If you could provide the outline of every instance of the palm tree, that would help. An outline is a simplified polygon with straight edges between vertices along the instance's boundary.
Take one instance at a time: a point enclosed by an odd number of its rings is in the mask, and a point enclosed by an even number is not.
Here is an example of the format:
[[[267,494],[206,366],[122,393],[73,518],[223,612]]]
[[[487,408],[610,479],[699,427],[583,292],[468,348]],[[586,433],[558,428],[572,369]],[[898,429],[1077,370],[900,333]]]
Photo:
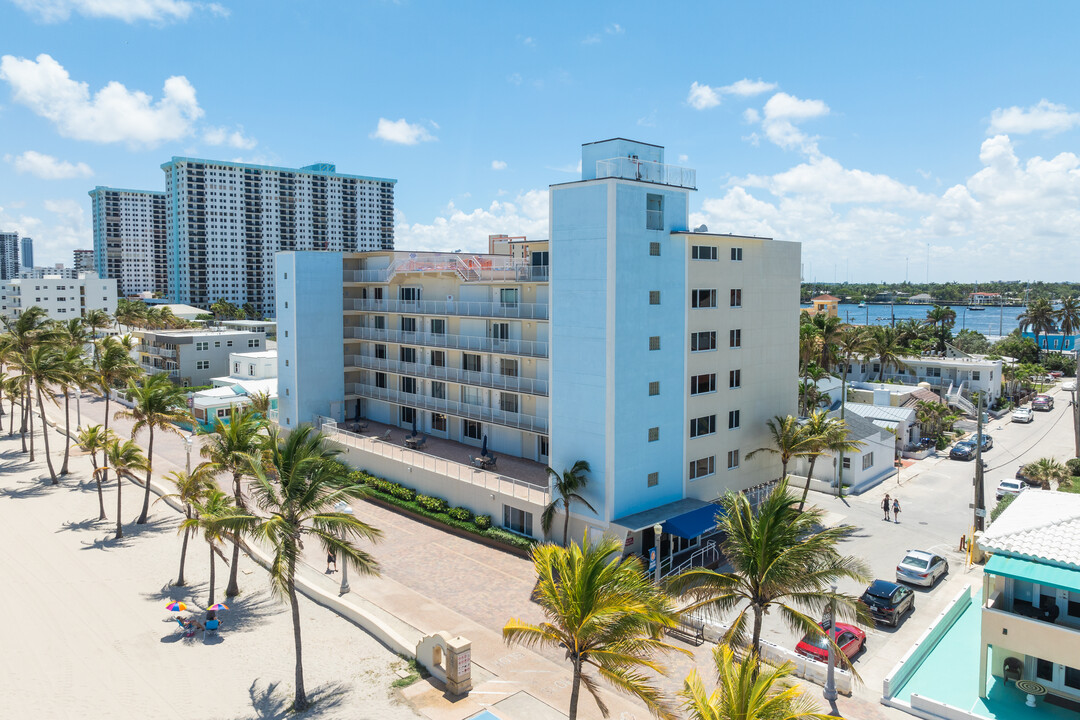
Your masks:
[[[45,456],[53,486],[59,483],[51,458],[49,443],[49,428],[45,414],[42,387],[48,388],[51,384],[61,384],[65,378],[64,357],[59,349],[50,343],[40,343],[32,347],[18,357],[17,361],[23,372],[22,376],[26,384],[34,388],[41,421]],[[34,460],[32,431],[31,427],[30,461]],[[55,404],[55,400],[50,393],[49,400]]]
[[[862,441],[848,439],[848,429],[846,424],[843,420],[831,417],[824,411],[817,411],[810,416],[804,426],[805,438],[807,449],[806,455],[809,459],[809,466],[805,485],[798,509],[802,512],[806,501],[814,467],[818,458],[826,452],[854,452],[865,445]]]
[[[239,516],[226,522],[226,528],[247,533],[271,546],[270,575],[272,586],[278,594],[287,598],[291,608],[295,654],[295,689],[293,709],[299,712],[308,706],[303,677],[302,646],[299,608],[295,582],[296,566],[301,557],[305,538],[314,538],[327,553],[333,552],[338,559],[362,574],[378,575],[378,564],[374,557],[354,544],[355,539],[379,540],[382,532],[351,515],[333,510],[336,503],[365,495],[365,487],[349,483],[345,466],[334,458],[339,452],[325,446],[322,435],[303,424],[283,439],[275,428],[271,430],[265,450],[249,457],[248,474],[253,477],[251,492],[254,503],[266,514]]]
[[[842,385],[840,419],[844,421],[846,416],[847,386],[849,368],[853,360],[864,360],[870,346],[863,328],[849,326],[840,335],[837,341],[838,353],[842,361]],[[843,452],[841,451],[838,460],[838,495],[843,497]]]
[[[898,371],[906,369],[906,365],[901,359],[903,351],[899,344],[896,331],[888,326],[873,326],[868,337],[869,350],[871,355],[878,358],[880,365],[879,381],[883,381],[886,368],[891,365],[896,367]]]
[[[1018,324],[1021,331],[1026,331],[1030,328],[1034,335],[1037,350],[1036,355],[1037,361],[1042,350],[1039,341],[1040,334],[1047,334],[1053,331],[1057,314],[1049,300],[1043,298],[1039,298],[1030,303],[1024,312],[1017,317]]]
[[[177,492],[158,499],[172,498],[178,500],[184,507],[185,522],[196,517],[195,506],[207,502],[209,491],[215,487],[213,477],[213,469],[206,463],[198,465],[191,474],[184,472],[172,472],[164,476],[175,485]],[[187,547],[192,528],[181,525],[180,531],[183,535],[183,539],[178,576],[175,585],[180,586],[185,585],[184,573]]]
[[[1043,490],[1052,490],[1052,482],[1060,483],[1069,478],[1069,472],[1065,465],[1053,458],[1045,457],[1025,466],[1024,473],[1030,478],[1039,482]]]
[[[901,347],[911,349],[917,348],[921,349],[921,342],[927,338],[927,330],[923,323],[914,319],[900,320],[896,323],[897,339]]]
[[[137,301],[133,301],[122,298],[117,301],[117,308],[114,315],[118,324],[122,326],[126,325],[130,329],[141,325],[145,325],[147,317],[148,308],[144,303]]]
[[[6,362],[18,363],[19,359],[25,356],[34,346],[47,344],[55,338],[55,330],[49,322],[46,311],[38,306],[32,306],[13,319],[6,317],[2,319],[6,332],[0,339],[0,356],[4,357]],[[20,379],[18,394],[22,397],[20,430],[23,452],[27,452],[26,437],[29,425],[30,433],[30,454],[33,461],[33,438],[29,380],[24,377]]]
[[[117,475],[117,514],[115,539],[123,538],[122,523],[122,489],[124,477],[135,480],[134,471],[141,471],[150,472],[150,465],[137,444],[132,440],[121,441],[115,437],[110,437],[104,451],[103,465],[94,471],[96,477],[104,474],[106,481],[109,470],[115,471]]]
[[[179,532],[185,536],[183,553],[186,549],[187,533],[201,532],[209,547],[210,555],[210,570],[208,606],[215,604],[216,563],[215,554],[225,560],[221,545],[227,539],[235,539],[235,533],[244,525],[236,523],[239,518],[247,519],[235,505],[232,497],[213,485],[205,487],[203,500],[191,502],[193,513],[185,518],[180,524]],[[181,582],[182,580],[183,556],[181,557]]]
[[[70,445],[70,389],[75,386],[81,395],[82,380],[85,373],[86,367],[81,344],[75,345],[68,345],[72,338],[68,337],[64,340],[65,346],[60,359],[60,375],[58,379],[64,394],[65,436],[64,459],[60,475],[68,475],[68,469]]]
[[[152,464],[155,429],[182,435],[176,424],[191,421],[186,405],[186,396],[183,390],[177,386],[163,373],[147,377],[141,386],[131,383],[128,388],[128,394],[133,404],[132,408],[120,411],[116,414],[117,418],[124,417],[133,420],[132,435],[133,440],[142,429],[148,429],[149,435],[147,450],[147,461]],[[147,523],[151,486],[151,476],[148,469],[146,476],[144,499],[141,514],[135,523],[142,524]]]
[[[822,380],[831,377],[827,370],[815,363],[811,363],[805,370],[804,379],[800,384],[799,392],[801,401],[801,410],[804,415],[809,412],[811,408],[817,408],[821,395],[817,384]]]
[[[587,534],[582,545],[573,542],[566,548],[547,543],[534,546],[531,555],[538,577],[536,594],[547,621],[538,625],[512,618],[503,628],[504,642],[531,647],[538,646],[564,651],[573,668],[569,718],[576,720],[580,687],[583,682],[605,718],[609,711],[600,696],[596,679],[584,673],[589,666],[621,691],[642,700],[650,710],[660,718],[675,718],[674,711],[644,670],[664,674],[657,657],[660,653],[675,651],[689,653],[663,641],[663,629],[675,625],[677,616],[668,597],[651,582],[636,556],[620,557],[622,548],[619,539],[606,538],[591,546]]]
[[[271,401],[270,394],[266,391],[254,392],[248,396],[250,401],[249,406],[264,418],[268,418],[271,407]]]
[[[93,470],[92,474],[96,481],[100,512],[99,520],[107,519],[104,503],[101,477],[98,473],[97,453],[104,450],[111,439],[106,433],[100,424],[96,424],[79,431],[77,441],[79,448],[85,452],[90,453]]]
[[[112,325],[113,320],[107,312],[101,309],[94,309],[86,312],[82,319],[83,323],[89,328],[89,339],[93,346],[94,359],[96,363],[98,349],[96,341],[98,329],[103,329]]]
[[[684,682],[684,687],[680,694],[684,700],[682,705],[691,720],[838,720],[835,716],[818,713],[815,704],[799,685],[788,680],[793,675],[793,666],[789,663],[774,667],[762,664],[756,654],[750,653],[739,662],[733,649],[726,645],[718,645],[712,650],[717,676],[716,690],[709,694],[697,670],[693,669]]]
[[[1057,320],[1059,328],[1065,336],[1072,335],[1080,329],[1080,300],[1076,297],[1068,297],[1061,300],[1061,306],[1057,312]]]
[[[102,396],[105,400],[104,431],[108,433],[110,416],[109,408],[112,388],[128,383],[139,374],[138,369],[122,342],[112,337],[106,337],[97,343],[95,365],[88,374],[87,380],[92,391]],[[104,472],[104,481],[108,482],[108,472]]]
[[[755,512],[745,494],[729,494],[721,500],[723,510],[718,516],[719,527],[725,535],[721,547],[734,571],[728,573],[700,568],[690,569],[668,581],[668,590],[691,601],[683,612],[702,609],[723,614],[739,609],[723,640],[728,644],[744,644],[748,621],[752,625],[749,650],[759,655],[762,623],[767,612],[776,611],[788,627],[800,634],[824,634],[817,622],[808,612],[818,613],[831,600],[839,617],[852,618],[867,624],[871,622],[866,609],[854,595],[830,592],[829,585],[847,579],[863,582],[869,580],[869,570],[862,560],[852,556],[840,556],[836,546],[856,530],[850,525],[824,527],[822,510],[815,507],[800,513],[796,507],[797,499],[789,492],[785,478]]]
[[[927,312],[927,317],[924,323],[935,329],[934,335],[938,341],[937,346],[937,352],[942,353],[946,351],[946,343],[949,339],[951,335],[951,328],[955,325],[956,314],[955,310],[947,306],[936,305]]]
[[[4,380],[3,386],[4,392],[8,395],[10,411],[9,412],[9,435],[14,435],[14,420],[15,418],[14,407],[17,397],[21,391],[22,385],[22,381],[17,377],[11,377]]]
[[[746,455],[747,459],[751,459],[756,455],[763,452],[780,456],[781,464],[781,472],[780,479],[787,478],[788,463],[794,458],[807,456],[808,450],[804,428],[797,418],[789,415],[785,417],[777,416],[766,422],[772,436],[773,445],[756,449]]]
[[[821,314],[814,316],[812,322],[818,330],[819,356],[816,361],[826,371],[830,370],[837,360],[836,344],[841,333],[848,326],[837,317]]]
[[[561,476],[551,467],[546,468],[548,475],[552,482],[552,500],[545,508],[541,516],[541,527],[546,536],[550,530],[555,514],[561,506],[564,512],[563,547],[568,544],[568,525],[571,501],[577,501],[583,504],[595,513],[596,511],[591,505],[580,493],[584,491],[588,481],[587,475],[591,470],[588,462],[584,460],[578,460],[571,469],[563,471]]]
[[[216,417],[213,432],[206,435],[206,441],[200,449],[200,453],[209,463],[214,472],[228,472],[232,474],[232,490],[236,506],[242,510],[246,510],[241,487],[241,480],[248,466],[248,457],[260,449],[266,438],[261,432],[266,423],[250,406],[239,411],[234,405],[230,410],[230,416],[228,424]],[[228,598],[239,594],[238,579],[239,541],[234,541],[229,581],[225,593]]]
[[[807,316],[808,321],[801,324],[799,330],[799,362],[800,376],[802,376],[804,371],[814,360],[818,355],[820,348],[820,331]]]

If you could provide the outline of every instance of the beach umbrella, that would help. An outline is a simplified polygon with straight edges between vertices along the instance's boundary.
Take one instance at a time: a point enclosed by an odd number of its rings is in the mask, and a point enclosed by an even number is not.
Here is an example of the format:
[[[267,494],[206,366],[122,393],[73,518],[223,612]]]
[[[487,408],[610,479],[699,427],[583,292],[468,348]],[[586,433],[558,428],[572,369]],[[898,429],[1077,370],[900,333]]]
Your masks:
[[[482,447],[481,456],[487,456],[487,450],[488,438],[486,434],[484,434],[482,442]]]
[[[170,602],[166,607],[167,610],[174,612],[179,612],[186,611],[187,607],[185,603],[181,602]]]
[[[225,604],[217,603],[207,608],[208,611],[213,611],[228,610],[229,608]]]

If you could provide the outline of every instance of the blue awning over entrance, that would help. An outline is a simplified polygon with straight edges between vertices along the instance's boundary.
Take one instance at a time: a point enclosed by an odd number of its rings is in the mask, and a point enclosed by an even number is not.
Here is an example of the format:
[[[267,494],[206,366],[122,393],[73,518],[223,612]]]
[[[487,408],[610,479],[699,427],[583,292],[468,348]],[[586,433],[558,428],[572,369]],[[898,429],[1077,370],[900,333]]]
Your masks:
[[[721,506],[712,504],[692,510],[668,519],[662,525],[664,533],[687,539],[693,539],[713,529],[717,523],[717,515],[723,512]]]
[[[986,564],[983,571],[987,574],[991,574],[1063,589],[1080,592],[1080,571],[1046,564],[1025,559],[994,554]]]

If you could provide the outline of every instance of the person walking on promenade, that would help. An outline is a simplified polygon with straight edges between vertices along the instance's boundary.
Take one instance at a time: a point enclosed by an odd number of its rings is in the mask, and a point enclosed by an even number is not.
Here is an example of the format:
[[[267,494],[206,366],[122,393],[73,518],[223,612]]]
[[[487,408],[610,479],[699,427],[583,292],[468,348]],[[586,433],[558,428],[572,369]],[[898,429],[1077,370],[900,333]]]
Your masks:
[[[893,520],[894,524],[899,522],[898,518],[901,510],[900,505],[898,499],[893,498],[892,502],[892,506]]]
[[[887,492],[881,504],[881,506],[884,512],[884,520],[889,522],[890,518],[890,512],[891,504],[890,497]]]
[[[333,550],[329,550],[327,557],[327,566],[326,573],[329,574],[332,572],[337,573],[336,560],[336,554]],[[330,566],[331,564],[335,565],[333,571],[331,571]]]

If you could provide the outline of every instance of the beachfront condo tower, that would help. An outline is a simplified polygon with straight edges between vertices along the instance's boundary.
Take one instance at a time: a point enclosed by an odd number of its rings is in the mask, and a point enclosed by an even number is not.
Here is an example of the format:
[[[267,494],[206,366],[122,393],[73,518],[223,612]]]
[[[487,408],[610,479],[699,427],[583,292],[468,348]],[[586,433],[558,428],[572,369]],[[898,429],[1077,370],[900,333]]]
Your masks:
[[[94,240],[94,264],[99,277],[117,280],[117,291],[120,297],[132,296],[147,293],[167,294],[166,229],[166,198],[164,192],[124,189],[98,186],[91,191]]]

